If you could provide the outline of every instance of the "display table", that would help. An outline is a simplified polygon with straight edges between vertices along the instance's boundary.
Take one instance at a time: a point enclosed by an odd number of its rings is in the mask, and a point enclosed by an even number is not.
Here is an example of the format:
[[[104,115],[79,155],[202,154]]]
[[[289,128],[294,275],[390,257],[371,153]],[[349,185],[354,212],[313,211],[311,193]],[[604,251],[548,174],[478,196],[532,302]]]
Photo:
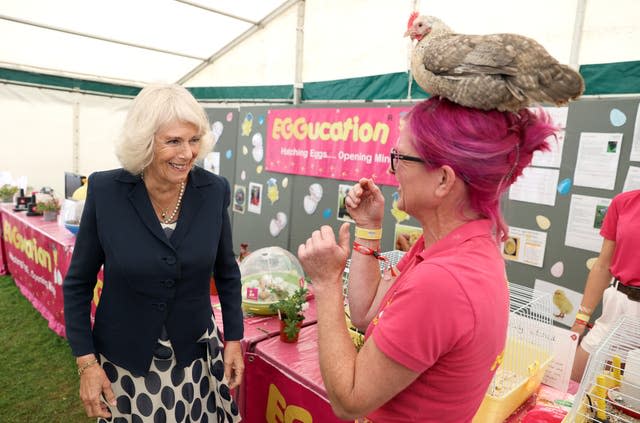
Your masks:
[[[60,226],[57,222],[45,222],[42,216],[26,216],[26,212],[13,212],[13,204],[2,204],[0,207],[4,252],[7,268],[22,293],[42,315],[48,322],[49,327],[60,336],[65,336],[63,309],[62,283],[68,269],[75,241],[75,237],[65,228]]]
[[[247,379],[254,370],[249,361],[253,359],[253,352],[261,341],[272,339],[278,340],[280,325],[277,316],[245,316],[244,321],[244,337],[241,343],[243,353],[245,356],[245,366],[244,381],[237,391],[234,396],[236,400],[240,414],[244,417],[247,412],[251,412],[246,408],[252,408],[254,404],[248,404],[246,400],[252,396],[248,391]],[[303,328],[310,325],[315,325],[317,318],[317,312],[315,300],[312,297],[309,301],[309,308],[304,312],[305,318],[303,322]],[[223,334],[223,327],[221,307],[217,296],[211,296],[211,301],[213,306],[215,319],[217,326]],[[245,421],[252,421],[245,418]],[[313,365],[317,366],[317,362]],[[313,289],[309,287],[310,291]]]
[[[280,323],[277,316],[258,316],[246,315],[244,318],[244,337],[241,342],[243,353],[247,352],[253,352],[256,344],[261,341],[279,334]],[[303,322],[303,327],[315,324],[317,320],[316,301],[311,297],[308,302],[310,307],[304,313],[305,319]],[[211,296],[211,302],[213,307],[216,324],[224,335],[222,317],[222,313],[218,296]],[[309,287],[310,292],[313,289]]]
[[[298,343],[283,343],[278,337],[263,340],[256,345],[254,353],[246,353],[244,412],[243,417],[248,422],[264,421],[269,423],[294,421],[303,423],[320,422],[343,422],[334,415],[328,400],[319,369],[317,337],[317,324],[302,328]]]

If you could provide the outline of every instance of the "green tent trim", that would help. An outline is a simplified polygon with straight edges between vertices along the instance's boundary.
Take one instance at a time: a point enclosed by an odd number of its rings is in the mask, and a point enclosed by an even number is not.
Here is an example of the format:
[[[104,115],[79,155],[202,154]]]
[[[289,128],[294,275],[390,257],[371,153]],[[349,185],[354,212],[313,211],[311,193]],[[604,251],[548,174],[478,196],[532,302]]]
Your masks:
[[[411,84],[411,96],[408,96],[409,76],[407,71],[387,74],[317,82],[305,82],[302,94],[302,101],[340,101],[349,100],[372,101],[421,99],[429,96],[414,83]],[[586,85],[585,95],[640,94],[640,61],[582,65],[580,70]],[[94,94],[133,97],[140,91],[140,87],[98,82],[4,68],[0,68],[0,81],[56,89],[63,89]],[[294,84],[287,85],[218,87],[192,87],[188,88],[199,101],[247,102],[293,102]]]

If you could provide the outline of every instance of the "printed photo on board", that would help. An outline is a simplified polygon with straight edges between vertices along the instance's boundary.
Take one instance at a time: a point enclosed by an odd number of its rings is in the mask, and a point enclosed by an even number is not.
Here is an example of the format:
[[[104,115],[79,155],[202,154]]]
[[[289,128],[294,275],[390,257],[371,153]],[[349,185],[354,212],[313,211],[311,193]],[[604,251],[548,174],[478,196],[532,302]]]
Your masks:
[[[233,203],[233,211],[239,213],[243,214],[245,212],[246,190],[246,186],[236,185],[234,186]]]
[[[353,223],[354,221],[349,214],[346,208],[345,199],[348,193],[352,186],[353,185],[348,185],[340,184],[338,188],[338,194],[337,215],[337,219],[343,221],[351,222]]]

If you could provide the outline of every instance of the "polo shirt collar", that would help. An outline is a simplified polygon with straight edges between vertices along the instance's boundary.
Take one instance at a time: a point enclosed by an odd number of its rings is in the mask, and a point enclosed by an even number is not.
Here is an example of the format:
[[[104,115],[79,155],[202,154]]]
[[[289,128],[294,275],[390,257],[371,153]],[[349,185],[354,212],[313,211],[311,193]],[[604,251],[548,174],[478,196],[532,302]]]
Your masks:
[[[468,240],[475,237],[482,236],[487,236],[492,234],[492,222],[488,219],[480,219],[471,221],[460,226],[432,245],[417,254],[418,262],[445,251],[450,252]],[[423,236],[417,241],[424,245]]]

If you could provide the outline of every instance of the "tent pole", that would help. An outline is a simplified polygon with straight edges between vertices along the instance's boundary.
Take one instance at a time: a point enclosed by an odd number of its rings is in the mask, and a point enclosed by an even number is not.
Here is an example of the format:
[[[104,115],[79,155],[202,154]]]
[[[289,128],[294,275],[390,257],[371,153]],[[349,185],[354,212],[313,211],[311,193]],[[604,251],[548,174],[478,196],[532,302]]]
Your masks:
[[[302,99],[303,85],[302,77],[304,49],[304,33],[305,11],[305,0],[301,0],[298,4],[297,11],[296,40],[295,63],[295,72],[293,88],[293,104],[298,105],[300,104]]]
[[[73,129],[72,142],[72,171],[79,174],[79,155],[80,137],[79,133],[80,119],[80,100],[79,98],[80,94],[78,90],[74,88],[74,92],[73,97],[74,97],[73,106],[73,121],[72,125]]]
[[[583,34],[583,30],[587,4],[587,0],[578,0],[576,7],[576,11],[574,24],[574,28],[571,47],[569,63],[572,68],[579,69],[579,59],[581,43]]]

